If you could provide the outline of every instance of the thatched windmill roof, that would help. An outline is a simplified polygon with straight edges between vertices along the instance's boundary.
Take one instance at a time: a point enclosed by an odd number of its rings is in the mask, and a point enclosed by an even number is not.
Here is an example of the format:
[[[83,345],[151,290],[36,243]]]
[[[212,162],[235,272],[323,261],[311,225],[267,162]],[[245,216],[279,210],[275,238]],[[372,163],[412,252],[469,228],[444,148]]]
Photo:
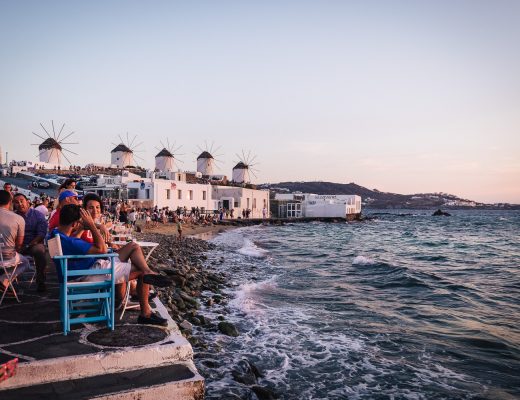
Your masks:
[[[170,151],[165,148],[164,148],[154,157],[174,157],[174,156]]]
[[[130,148],[125,145],[121,143],[122,144],[117,145],[111,152],[111,153],[120,152],[118,151],[124,152],[133,153],[133,152]]]
[[[203,151],[197,158],[197,160],[200,159],[204,158],[209,159],[213,159],[213,156],[207,151]]]
[[[237,163],[233,169],[233,170],[238,169],[250,169],[248,168],[250,167],[243,162],[241,161]]]
[[[48,138],[38,146],[39,150],[43,150],[52,149],[62,150],[62,148],[60,144],[53,138]]]

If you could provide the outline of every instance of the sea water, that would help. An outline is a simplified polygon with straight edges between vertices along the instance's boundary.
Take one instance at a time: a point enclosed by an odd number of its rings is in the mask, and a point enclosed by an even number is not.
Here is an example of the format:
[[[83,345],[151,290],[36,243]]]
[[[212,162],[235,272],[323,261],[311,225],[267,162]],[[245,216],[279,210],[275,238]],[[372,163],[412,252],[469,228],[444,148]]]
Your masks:
[[[431,217],[431,211],[375,213],[377,219],[365,222],[343,223],[296,223],[283,226],[259,226],[228,231],[212,239],[218,249],[209,254],[209,264],[224,257],[224,262],[217,267],[229,275],[232,287],[226,291],[231,300],[226,304],[203,308],[200,312],[215,320],[220,314],[237,326],[241,336],[235,338],[216,333],[204,333],[210,344],[208,350],[198,355],[197,366],[206,379],[207,399],[232,398],[255,398],[250,389],[233,379],[232,371],[240,360],[248,359],[264,373],[257,384],[269,388],[282,398],[293,399],[512,399],[520,396],[520,211],[454,211],[451,217]]]

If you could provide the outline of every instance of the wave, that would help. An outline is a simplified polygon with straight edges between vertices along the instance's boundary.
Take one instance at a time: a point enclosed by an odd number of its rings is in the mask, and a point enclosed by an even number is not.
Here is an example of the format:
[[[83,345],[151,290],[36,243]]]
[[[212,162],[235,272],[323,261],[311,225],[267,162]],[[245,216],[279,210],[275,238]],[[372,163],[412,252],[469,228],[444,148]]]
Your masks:
[[[268,252],[268,251],[257,246],[252,240],[248,239],[244,239],[244,243],[242,247],[238,250],[238,253],[248,256],[257,258],[261,258],[266,256]]]
[[[233,307],[249,314],[261,314],[262,312],[260,309],[259,305],[254,299],[254,294],[256,291],[270,289],[276,287],[275,281],[277,277],[276,275],[264,281],[258,282],[250,282],[240,285],[238,289],[235,293],[235,297],[231,300],[229,304]]]
[[[372,259],[371,258],[359,255],[354,258],[352,262],[352,265],[373,265],[377,263]]]

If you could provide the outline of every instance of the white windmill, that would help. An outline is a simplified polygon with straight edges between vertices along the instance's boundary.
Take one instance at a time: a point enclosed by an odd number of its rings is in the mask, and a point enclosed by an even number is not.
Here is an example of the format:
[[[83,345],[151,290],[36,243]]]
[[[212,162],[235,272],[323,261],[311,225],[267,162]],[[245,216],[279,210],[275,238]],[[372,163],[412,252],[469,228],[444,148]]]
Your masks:
[[[175,147],[175,142],[171,147],[168,138],[166,147],[161,141],[162,148],[159,152],[155,157],[155,169],[161,172],[172,172],[176,170],[176,162],[182,162],[174,156],[182,146]]]
[[[111,152],[111,164],[115,165],[119,168],[124,168],[130,166],[135,166],[134,157],[143,160],[143,159],[135,154],[137,152],[142,152],[142,150],[137,151],[137,148],[144,142],[134,145],[135,139],[138,137],[136,136],[130,141],[127,132],[126,139],[126,143],[120,135],[118,135],[120,142],[119,144],[111,143],[116,146]]]
[[[232,181],[239,184],[246,184],[251,183],[251,174],[256,178],[255,172],[257,169],[253,167],[258,164],[255,162],[256,156],[251,156],[250,150],[247,155],[242,151],[242,157],[237,154],[238,160],[239,160],[235,166],[232,171]]]
[[[206,142],[204,148],[198,147],[201,152],[197,159],[197,172],[199,172],[204,176],[209,176],[214,175],[215,171],[215,167],[218,162],[211,153],[218,151],[220,147],[213,149],[214,145],[213,142],[209,149]]]
[[[63,158],[71,165],[70,161],[63,152],[63,150],[76,155],[78,154],[65,148],[63,145],[78,144],[77,142],[66,142],[64,141],[76,132],[73,131],[63,137],[61,137],[65,124],[63,124],[59,132],[56,134],[53,120],[51,120],[51,124],[53,133],[52,137],[42,123],[39,124],[47,135],[46,138],[34,132],[31,133],[43,140],[43,142],[38,144],[32,144],[38,147],[39,152],[38,157],[40,162],[56,166],[60,166],[64,163]]]

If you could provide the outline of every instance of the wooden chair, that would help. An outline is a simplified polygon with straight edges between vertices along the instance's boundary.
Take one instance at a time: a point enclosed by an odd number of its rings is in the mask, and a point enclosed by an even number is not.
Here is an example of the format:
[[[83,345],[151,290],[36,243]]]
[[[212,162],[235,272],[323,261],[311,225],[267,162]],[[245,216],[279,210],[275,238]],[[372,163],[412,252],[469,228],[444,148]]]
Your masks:
[[[60,306],[61,320],[63,324],[63,334],[67,335],[72,324],[82,323],[105,322],[110,329],[114,330],[115,321],[114,300],[114,259],[118,255],[113,253],[108,254],[84,255],[63,255],[60,236],[56,234],[54,238],[48,240],[49,253],[55,264],[60,284]],[[78,260],[87,258],[110,258],[110,268],[100,269],[95,268],[89,269],[80,269],[68,270],[68,260]],[[92,282],[73,281],[79,277],[89,275],[107,275],[104,280]]]

